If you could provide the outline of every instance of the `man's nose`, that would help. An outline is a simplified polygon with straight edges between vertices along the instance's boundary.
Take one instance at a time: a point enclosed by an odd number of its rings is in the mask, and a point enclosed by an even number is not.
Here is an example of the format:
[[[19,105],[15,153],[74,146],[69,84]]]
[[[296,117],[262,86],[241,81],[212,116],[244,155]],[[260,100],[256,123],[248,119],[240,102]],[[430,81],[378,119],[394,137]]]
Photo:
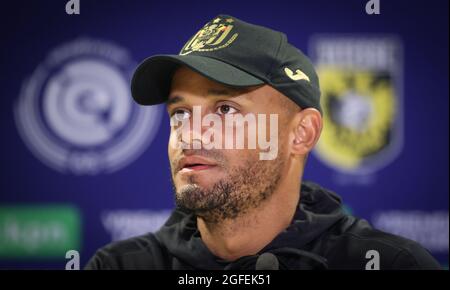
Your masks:
[[[192,113],[188,121],[183,127],[180,141],[185,144],[189,146],[188,148],[197,149],[201,149],[205,143],[209,142],[203,139],[205,135],[204,132],[208,130],[208,126],[202,126],[202,121],[205,116],[210,113],[206,109],[201,106],[193,106]]]

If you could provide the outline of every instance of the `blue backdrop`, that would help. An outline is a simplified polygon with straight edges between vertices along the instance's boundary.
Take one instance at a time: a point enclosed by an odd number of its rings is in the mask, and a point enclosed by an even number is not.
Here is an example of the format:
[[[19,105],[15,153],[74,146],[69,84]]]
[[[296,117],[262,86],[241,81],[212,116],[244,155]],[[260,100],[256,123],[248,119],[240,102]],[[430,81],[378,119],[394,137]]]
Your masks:
[[[398,151],[380,167],[368,173],[349,172],[326,162],[316,153],[309,158],[305,177],[333,190],[341,195],[349,212],[367,219],[377,227],[416,239],[429,249],[444,266],[448,265],[449,148],[448,39],[448,1],[380,1],[380,15],[368,15],[365,11],[366,0],[336,1],[170,1],[80,0],[80,14],[67,15],[65,8],[67,1],[10,1],[2,4],[1,32],[1,52],[0,195],[0,268],[63,268],[67,261],[63,253],[71,248],[79,251],[82,265],[93,255],[96,249],[112,240],[155,229],[162,223],[173,205],[167,149],[169,120],[162,107],[153,110],[140,108],[126,101],[131,96],[121,93],[125,85],[115,87],[108,91],[108,82],[118,77],[128,86],[130,74],[137,63],[148,56],[161,53],[177,53],[190,36],[216,15],[225,13],[252,23],[263,25],[286,33],[290,42],[307,53],[315,54],[315,39],[330,39],[334,37],[375,38],[386,35],[396,40],[397,49],[401,51],[396,57],[394,84],[398,118],[395,124],[402,124],[391,138],[401,140]],[[116,107],[129,109],[111,113],[118,125],[109,131],[94,124],[90,132],[89,122],[96,122],[93,116],[99,112],[106,113],[110,96],[115,96]],[[58,97],[63,95],[70,99],[83,90],[76,86],[72,96],[69,89],[74,79],[86,83],[85,97],[60,105]],[[137,141],[129,149],[118,141],[134,136]],[[96,95],[96,79],[104,83],[103,92]],[[87,60],[84,68],[80,60]],[[32,127],[40,122],[42,127]]]

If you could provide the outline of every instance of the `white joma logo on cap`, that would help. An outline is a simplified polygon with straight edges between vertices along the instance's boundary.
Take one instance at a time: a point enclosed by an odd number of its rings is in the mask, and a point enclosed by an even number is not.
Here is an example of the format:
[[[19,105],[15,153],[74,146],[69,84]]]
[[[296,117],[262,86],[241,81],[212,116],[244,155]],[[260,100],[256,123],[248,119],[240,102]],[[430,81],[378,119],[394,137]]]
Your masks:
[[[308,76],[303,72],[299,69],[296,70],[295,73],[290,69],[287,67],[286,66],[284,70],[286,74],[286,75],[290,78],[295,81],[300,80],[305,80],[309,82],[310,82],[310,80]]]

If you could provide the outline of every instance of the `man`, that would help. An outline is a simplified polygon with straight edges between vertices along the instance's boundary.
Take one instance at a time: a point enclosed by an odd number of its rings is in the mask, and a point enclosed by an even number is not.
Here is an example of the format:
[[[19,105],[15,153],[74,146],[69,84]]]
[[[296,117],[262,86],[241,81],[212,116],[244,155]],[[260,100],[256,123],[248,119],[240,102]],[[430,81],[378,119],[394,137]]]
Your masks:
[[[132,96],[141,105],[166,103],[172,126],[168,149],[177,206],[167,222],[158,232],[111,244],[99,250],[85,269],[360,269],[439,269],[439,265],[428,252],[415,242],[373,229],[366,221],[345,214],[338,195],[313,183],[302,181],[307,156],[319,139],[322,128],[322,116],[319,99],[320,95],[318,78],[312,65],[304,54],[287,42],[286,36],[282,33],[247,23],[228,15],[219,15],[209,22],[187,42],[178,55],[159,55],[148,58],[137,68],[132,81]],[[235,116],[245,116],[244,122],[230,122]],[[230,146],[243,141],[244,147],[226,146],[231,138]],[[239,129],[244,129],[244,135],[237,136]],[[196,116],[203,120],[196,126]],[[267,147],[267,137],[272,141]]]

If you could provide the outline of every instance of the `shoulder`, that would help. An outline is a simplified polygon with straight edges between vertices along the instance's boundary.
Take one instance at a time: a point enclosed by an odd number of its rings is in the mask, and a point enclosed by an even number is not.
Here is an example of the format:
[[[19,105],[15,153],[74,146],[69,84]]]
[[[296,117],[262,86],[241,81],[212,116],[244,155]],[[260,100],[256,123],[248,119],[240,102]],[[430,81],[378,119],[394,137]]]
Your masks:
[[[152,233],[149,233],[144,235],[135,237],[129,239],[111,243],[99,249],[89,261],[84,269],[90,270],[111,269],[157,269],[163,267],[164,255],[164,250],[163,248]]]
[[[339,265],[344,268],[354,268],[363,270],[367,267],[373,267],[378,264],[380,270],[397,269],[441,269],[439,264],[428,251],[416,242],[409,239],[388,233],[372,228],[366,220],[354,218],[350,218],[354,221],[346,230],[334,235],[330,235],[329,240],[333,242],[327,254],[330,258],[331,264]]]

